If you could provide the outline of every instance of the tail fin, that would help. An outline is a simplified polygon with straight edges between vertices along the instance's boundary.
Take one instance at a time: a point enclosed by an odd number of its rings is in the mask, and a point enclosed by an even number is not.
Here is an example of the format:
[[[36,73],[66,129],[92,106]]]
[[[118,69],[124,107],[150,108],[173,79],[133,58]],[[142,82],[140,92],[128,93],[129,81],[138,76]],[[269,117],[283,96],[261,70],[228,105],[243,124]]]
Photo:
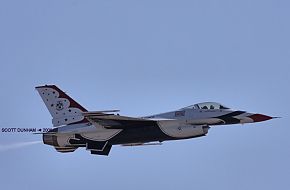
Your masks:
[[[36,89],[40,95],[42,99],[50,113],[53,119],[52,120],[53,126],[55,127],[63,125],[73,124],[78,123],[89,122],[82,116],[82,112],[87,112],[87,110],[78,103],[75,101],[56,86],[54,85],[46,85],[44,86],[40,86],[36,87]]]

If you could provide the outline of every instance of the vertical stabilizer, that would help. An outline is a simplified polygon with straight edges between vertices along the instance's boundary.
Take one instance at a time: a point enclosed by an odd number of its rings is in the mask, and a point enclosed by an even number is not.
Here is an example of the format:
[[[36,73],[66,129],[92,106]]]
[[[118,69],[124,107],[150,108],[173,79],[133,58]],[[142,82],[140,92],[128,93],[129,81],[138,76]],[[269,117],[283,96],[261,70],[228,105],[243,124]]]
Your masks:
[[[82,112],[86,112],[87,110],[74,100],[57,87],[58,86],[52,85],[44,85],[46,86],[42,86],[36,87],[36,88],[52,117],[52,122],[54,127],[71,124],[77,123],[88,122],[82,115]]]

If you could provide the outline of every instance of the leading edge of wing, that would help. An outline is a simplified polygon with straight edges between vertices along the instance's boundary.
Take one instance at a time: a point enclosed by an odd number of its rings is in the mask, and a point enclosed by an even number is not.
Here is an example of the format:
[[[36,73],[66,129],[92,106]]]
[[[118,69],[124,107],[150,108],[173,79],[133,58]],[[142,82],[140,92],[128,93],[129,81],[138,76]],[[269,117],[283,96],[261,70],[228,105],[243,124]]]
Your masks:
[[[105,128],[112,129],[124,129],[132,127],[137,127],[144,126],[155,125],[156,123],[157,122],[161,120],[171,120],[173,119],[153,118],[142,118],[123,116],[111,114],[106,114],[102,113],[98,114],[89,114],[89,112],[87,112],[82,115],[91,122],[94,122],[105,127]]]

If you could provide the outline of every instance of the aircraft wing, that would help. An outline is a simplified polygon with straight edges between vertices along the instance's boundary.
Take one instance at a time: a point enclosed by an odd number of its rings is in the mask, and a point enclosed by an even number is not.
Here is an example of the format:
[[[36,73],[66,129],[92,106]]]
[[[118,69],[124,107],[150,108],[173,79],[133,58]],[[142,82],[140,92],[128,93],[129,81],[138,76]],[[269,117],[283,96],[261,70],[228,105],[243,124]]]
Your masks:
[[[105,127],[105,128],[112,129],[124,129],[132,127],[147,126],[155,125],[156,123],[156,121],[151,120],[147,119],[131,117],[117,115],[104,113],[96,112],[84,112],[83,115],[86,119],[93,123],[96,123]]]

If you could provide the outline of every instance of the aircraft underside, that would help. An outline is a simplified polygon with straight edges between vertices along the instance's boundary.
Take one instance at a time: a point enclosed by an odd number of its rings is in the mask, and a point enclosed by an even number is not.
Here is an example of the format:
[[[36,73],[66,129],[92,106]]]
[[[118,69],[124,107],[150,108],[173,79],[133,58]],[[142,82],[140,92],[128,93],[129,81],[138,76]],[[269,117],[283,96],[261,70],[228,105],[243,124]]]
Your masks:
[[[173,137],[166,134],[162,131],[156,122],[152,122],[152,125],[141,126],[133,128],[129,128],[121,130],[120,132],[113,137],[105,141],[103,140],[96,140],[97,137],[99,137],[99,133],[91,133],[89,138],[87,134],[83,134],[63,135],[57,136],[49,133],[57,133],[58,129],[57,128],[43,135],[43,140],[45,144],[51,145],[55,147],[57,151],[65,153],[66,152],[71,152],[75,151],[78,147],[84,147],[92,153],[92,154],[107,155],[109,154],[109,149],[114,145],[135,146],[146,145],[146,143],[155,142],[161,142],[171,140],[178,140],[198,137],[205,136],[208,131],[208,127],[204,127],[203,132],[201,133],[196,133],[195,135],[183,137]],[[66,146],[62,146],[59,142],[63,142],[65,141],[67,142]],[[182,130],[182,128],[179,129]]]

